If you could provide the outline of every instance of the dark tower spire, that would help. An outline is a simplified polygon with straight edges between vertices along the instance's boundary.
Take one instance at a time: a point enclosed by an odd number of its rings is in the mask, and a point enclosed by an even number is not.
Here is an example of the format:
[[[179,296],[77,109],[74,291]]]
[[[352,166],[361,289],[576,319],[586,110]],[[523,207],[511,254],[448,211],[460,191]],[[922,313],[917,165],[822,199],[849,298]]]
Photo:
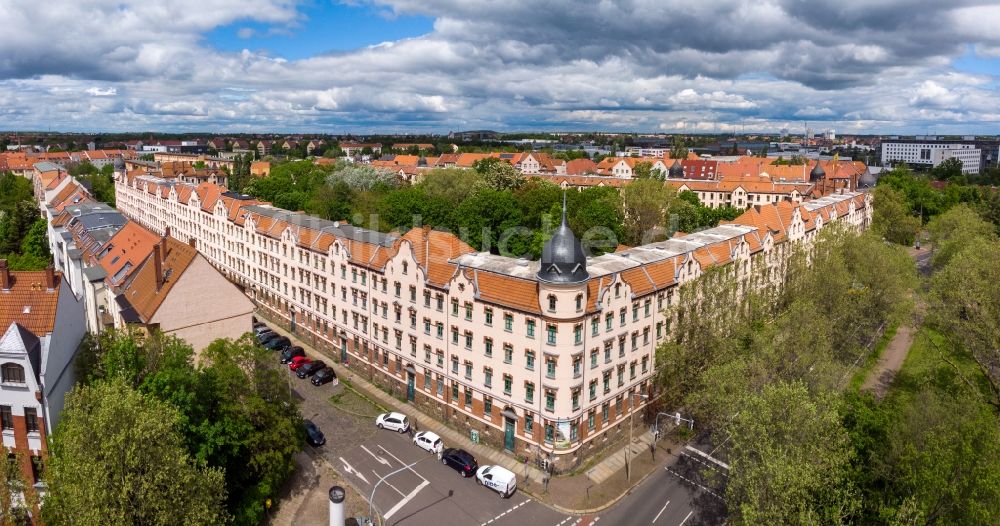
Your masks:
[[[582,246],[569,227],[567,221],[566,193],[564,192],[561,224],[556,230],[553,235],[544,245],[540,268],[537,274],[538,279],[544,282],[564,284],[579,283],[588,279],[589,275],[586,269],[586,257],[583,252]]]

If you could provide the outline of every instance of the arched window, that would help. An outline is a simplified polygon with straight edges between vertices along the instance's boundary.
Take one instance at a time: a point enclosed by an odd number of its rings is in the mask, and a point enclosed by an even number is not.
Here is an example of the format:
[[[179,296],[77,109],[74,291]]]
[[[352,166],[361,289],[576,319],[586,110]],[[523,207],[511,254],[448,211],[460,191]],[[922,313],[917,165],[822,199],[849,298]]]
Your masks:
[[[552,294],[548,295],[548,308],[551,312],[556,310],[556,296]]]
[[[583,295],[579,293],[576,297],[576,310],[579,311],[583,309]]]
[[[2,382],[7,383],[7,382],[18,383],[25,383],[24,369],[21,365],[14,363],[4,363],[0,368],[0,375],[2,375]]]

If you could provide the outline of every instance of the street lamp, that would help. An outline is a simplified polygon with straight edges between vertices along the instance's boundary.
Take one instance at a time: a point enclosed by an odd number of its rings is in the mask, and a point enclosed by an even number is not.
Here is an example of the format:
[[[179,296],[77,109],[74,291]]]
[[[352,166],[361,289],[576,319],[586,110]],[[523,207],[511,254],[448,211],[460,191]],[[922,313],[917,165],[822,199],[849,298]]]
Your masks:
[[[626,468],[627,482],[630,482],[630,473],[631,475],[630,464],[631,456],[630,452],[633,439],[633,430],[634,414],[636,410],[634,400],[632,410],[630,413],[629,438],[627,446],[625,450],[626,456]],[[640,400],[649,398],[648,395],[634,392],[631,394],[639,396]]]

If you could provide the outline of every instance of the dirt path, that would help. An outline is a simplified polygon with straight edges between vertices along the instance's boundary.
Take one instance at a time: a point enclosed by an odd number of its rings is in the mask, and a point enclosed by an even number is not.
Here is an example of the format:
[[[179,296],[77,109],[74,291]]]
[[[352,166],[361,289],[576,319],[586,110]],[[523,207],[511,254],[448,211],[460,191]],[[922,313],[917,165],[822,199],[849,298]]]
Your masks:
[[[891,340],[883,351],[878,361],[869,374],[861,388],[862,392],[872,391],[878,401],[883,398],[903,363],[913,342],[915,331],[910,324],[899,327]]]

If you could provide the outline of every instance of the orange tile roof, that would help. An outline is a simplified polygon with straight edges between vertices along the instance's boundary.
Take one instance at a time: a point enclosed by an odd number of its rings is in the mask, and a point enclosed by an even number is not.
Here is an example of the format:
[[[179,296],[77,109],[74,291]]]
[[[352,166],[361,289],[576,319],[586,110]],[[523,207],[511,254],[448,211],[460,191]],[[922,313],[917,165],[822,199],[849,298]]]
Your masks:
[[[474,249],[452,234],[433,230],[428,227],[411,229],[395,243],[398,251],[401,239],[410,242],[414,257],[420,266],[424,269],[429,283],[439,287],[445,286],[453,276],[458,266],[449,261],[463,254],[475,252]]]
[[[597,164],[592,161],[593,160],[581,158],[572,160],[566,163],[566,175],[573,175],[594,174],[597,170]]]
[[[17,323],[37,336],[43,336],[53,331],[56,320],[59,293],[63,274],[54,272],[54,289],[50,290],[46,287],[46,271],[9,271],[12,281],[10,290],[0,292],[0,333],[5,332],[12,323]]]
[[[166,241],[166,256],[162,261],[162,271],[165,277],[162,285],[158,290],[156,271],[152,251],[142,264],[138,271],[122,293],[143,321],[148,324],[167,296],[197,255],[196,249],[187,244],[168,237]]]
[[[105,245],[111,249],[97,261],[106,272],[109,280],[113,285],[119,285],[124,282],[138,269],[141,264],[149,255],[160,238],[134,221],[128,221]],[[124,274],[118,275],[119,271]]]
[[[472,270],[472,277],[481,300],[527,312],[537,314],[541,312],[538,303],[537,282],[500,275],[480,270]]]

